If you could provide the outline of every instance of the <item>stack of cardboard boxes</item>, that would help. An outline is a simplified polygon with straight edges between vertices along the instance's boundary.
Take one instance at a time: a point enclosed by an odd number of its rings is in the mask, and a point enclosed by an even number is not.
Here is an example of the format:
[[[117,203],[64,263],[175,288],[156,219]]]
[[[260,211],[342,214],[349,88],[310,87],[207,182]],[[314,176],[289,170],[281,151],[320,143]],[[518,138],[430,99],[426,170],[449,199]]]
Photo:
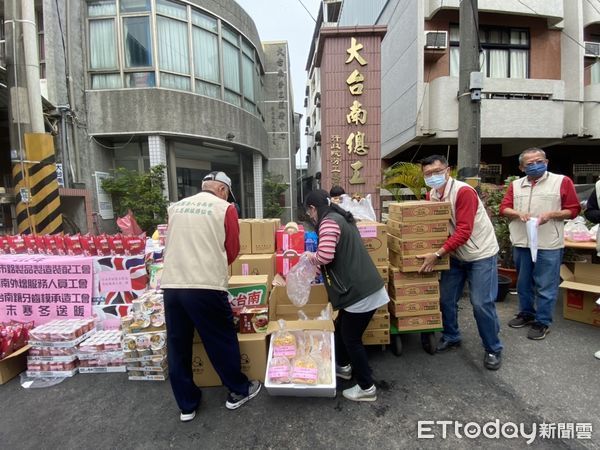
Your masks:
[[[275,274],[275,263],[276,259],[275,250],[275,234],[280,225],[279,219],[239,219],[240,233],[240,256],[231,264],[231,275],[247,276],[250,275],[269,275],[268,283],[270,285]]]
[[[363,242],[387,288],[389,273],[388,246],[388,235],[385,224],[367,221],[358,221],[357,226]],[[369,324],[362,338],[364,345],[384,345],[390,343],[390,314],[386,306],[378,309]]]
[[[390,267],[389,282],[389,290],[391,301],[389,308],[392,315],[392,322],[400,332],[433,330],[442,328],[441,314],[439,306],[439,271],[449,269],[449,256],[445,256],[436,263],[434,272],[421,274],[417,273],[424,262],[416,256],[434,252],[442,247],[448,236],[448,226],[451,215],[450,204],[446,202],[411,201],[400,203],[389,204],[389,218],[387,224]]]

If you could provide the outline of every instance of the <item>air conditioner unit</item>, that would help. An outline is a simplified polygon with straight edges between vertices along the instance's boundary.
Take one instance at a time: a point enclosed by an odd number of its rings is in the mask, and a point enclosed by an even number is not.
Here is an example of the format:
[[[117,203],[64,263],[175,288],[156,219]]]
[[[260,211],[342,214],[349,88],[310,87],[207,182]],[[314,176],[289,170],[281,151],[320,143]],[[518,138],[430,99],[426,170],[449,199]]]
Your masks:
[[[424,49],[446,49],[448,45],[448,31],[425,31],[425,44]]]
[[[585,48],[585,52],[584,56],[587,57],[594,57],[592,58],[600,57],[600,42],[585,41],[584,44]]]

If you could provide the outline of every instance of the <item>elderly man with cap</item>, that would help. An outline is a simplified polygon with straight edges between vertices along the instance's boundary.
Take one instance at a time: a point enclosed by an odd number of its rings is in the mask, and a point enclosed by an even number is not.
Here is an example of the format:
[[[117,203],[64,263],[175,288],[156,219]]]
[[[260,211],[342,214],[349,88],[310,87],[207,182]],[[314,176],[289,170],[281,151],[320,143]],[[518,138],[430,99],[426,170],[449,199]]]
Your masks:
[[[231,309],[228,300],[228,265],[232,263],[239,253],[239,228],[236,208],[226,200],[231,193],[231,180],[224,172],[214,171],[204,177],[201,192],[171,205],[168,210],[169,222],[161,287],[164,291],[170,381],[175,398],[181,412],[179,420],[186,422],[194,419],[201,399],[201,390],[194,384],[192,369],[192,348],[194,329],[198,331],[210,361],[224,384],[230,392],[225,405],[229,409],[236,409],[257,395],[262,385],[257,381],[251,381],[241,372],[240,352]]]

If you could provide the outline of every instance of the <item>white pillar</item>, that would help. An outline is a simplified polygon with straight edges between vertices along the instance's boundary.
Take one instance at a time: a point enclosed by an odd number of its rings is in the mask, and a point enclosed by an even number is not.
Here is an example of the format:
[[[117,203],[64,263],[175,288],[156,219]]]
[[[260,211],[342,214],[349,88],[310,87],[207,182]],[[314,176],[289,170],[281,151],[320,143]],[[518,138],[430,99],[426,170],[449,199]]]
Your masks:
[[[255,214],[255,218],[263,218],[263,183],[262,156],[256,152],[253,156],[253,166],[254,188]]]
[[[166,144],[164,136],[158,135],[148,135],[149,152],[149,156],[150,166],[153,167],[159,165],[164,165],[167,169],[167,163]],[[169,193],[168,178],[167,174],[168,170],[165,170],[164,175],[164,183],[163,194],[165,198],[169,199]]]

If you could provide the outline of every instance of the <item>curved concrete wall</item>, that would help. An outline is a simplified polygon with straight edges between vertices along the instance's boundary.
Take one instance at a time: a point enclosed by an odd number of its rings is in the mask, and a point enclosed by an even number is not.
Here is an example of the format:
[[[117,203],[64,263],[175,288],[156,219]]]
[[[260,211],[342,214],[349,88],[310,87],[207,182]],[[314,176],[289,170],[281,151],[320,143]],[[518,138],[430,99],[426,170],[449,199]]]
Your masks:
[[[186,92],[156,88],[150,89],[124,89],[108,91],[87,91],[88,118],[88,131],[90,135],[130,134],[164,134],[185,135],[195,137],[210,137],[223,140],[229,132],[234,134],[236,143],[249,146],[266,154],[267,144],[267,135],[263,122],[257,117],[241,109],[222,101]]]
[[[235,142],[256,149],[267,155],[267,133],[262,120],[240,108],[222,101],[188,92],[157,88],[140,89],[90,90],[85,92],[88,109],[88,130],[90,135],[133,134],[158,133],[168,135],[182,135],[194,137],[206,137],[223,140],[229,132],[235,134]],[[225,22],[234,27],[253,43],[264,65],[264,54],[256,27],[250,16],[233,0],[195,0],[187,2],[219,17]]]

